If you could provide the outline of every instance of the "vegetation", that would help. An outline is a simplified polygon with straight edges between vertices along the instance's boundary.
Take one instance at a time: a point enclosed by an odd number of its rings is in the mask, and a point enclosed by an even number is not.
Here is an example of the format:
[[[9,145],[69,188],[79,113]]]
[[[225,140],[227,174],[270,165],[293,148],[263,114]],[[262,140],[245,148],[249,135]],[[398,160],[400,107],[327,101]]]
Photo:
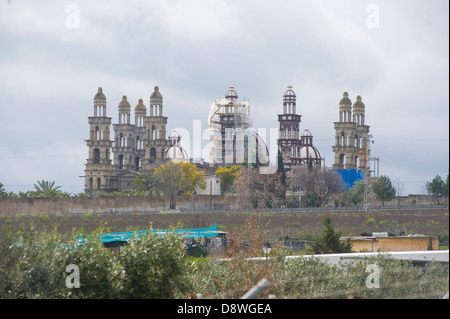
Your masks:
[[[340,242],[341,232],[336,232],[333,226],[331,216],[326,216],[323,221],[323,224],[325,228],[321,236],[315,239],[314,243],[311,246],[311,252],[315,254],[345,253],[351,252],[351,244],[349,240],[345,242]]]
[[[169,162],[164,164],[155,169],[154,173],[156,177],[160,182],[158,189],[162,194],[170,196],[170,209],[176,209],[176,198],[180,195],[191,195],[195,193],[197,187],[204,189],[206,188],[205,179],[205,171],[199,171],[194,163],[189,163],[181,162],[179,163]]]
[[[342,198],[343,206],[355,206],[359,205],[363,202],[364,198],[364,191],[366,186],[367,186],[364,180],[360,180],[355,183],[352,188],[351,188],[344,192]]]
[[[291,177],[287,179],[280,152],[277,160],[278,164],[276,174],[259,174],[257,167],[236,165],[228,167],[219,167],[214,174],[221,176],[221,194],[238,194],[238,200],[242,203],[246,201],[244,207],[251,208],[290,207],[317,207],[327,205],[330,198],[334,199],[335,206],[358,206],[363,202],[366,185],[364,181],[359,181],[351,188],[346,190],[339,176],[331,170],[322,170],[311,167],[295,168],[292,172]],[[194,194],[196,189],[206,187],[204,182],[205,172],[198,170],[195,164],[170,162],[149,173],[140,175],[134,181],[135,190],[124,192],[103,193],[97,196],[119,197],[126,196],[153,196],[171,193],[175,196]],[[55,186],[55,182],[42,180],[33,185],[35,190],[15,193],[6,191],[4,185],[0,182],[0,197],[41,198],[68,197],[87,197],[91,196],[84,193],[72,194],[62,191],[60,186]],[[382,176],[369,186],[368,197],[375,196],[384,206],[385,202],[393,199],[396,194],[400,195],[400,187],[395,188],[388,176]],[[428,194],[437,198],[437,204],[441,204],[440,198],[449,194],[448,187],[449,174],[445,181],[438,175],[431,181],[425,184],[425,188]],[[184,177],[175,182],[169,176],[175,173],[176,169],[170,174],[169,166],[182,168],[177,174]],[[273,182],[274,188],[263,184]],[[252,190],[255,189],[255,194],[249,194]],[[416,204],[416,200],[412,200],[412,204]],[[173,181],[168,185],[167,180]],[[267,197],[267,201],[260,199]],[[186,186],[189,191],[184,191]]]
[[[386,176],[381,176],[380,178],[375,181],[372,185],[372,189],[374,194],[376,195],[377,199],[381,200],[383,207],[385,202],[390,200],[394,198],[396,193],[396,191],[392,184],[390,179]]]
[[[152,196],[153,194],[157,194],[160,186],[161,186],[161,181],[156,174],[152,173],[148,173],[150,174],[138,175],[134,181],[134,186],[137,188],[136,193],[137,195]]]
[[[303,193],[302,201],[304,200],[305,204],[304,205],[308,207],[318,207],[326,205],[331,195],[341,193],[345,190],[345,186],[340,176],[332,170],[309,167],[310,168],[299,167],[292,169],[292,186],[295,191],[302,191]]]
[[[29,229],[20,233],[8,234],[0,246],[0,298],[4,299],[65,298],[172,298],[184,296],[189,290],[189,284],[185,279],[188,268],[181,238],[172,234],[162,238],[150,233],[127,246],[119,253],[113,250],[105,248],[96,236],[84,236],[83,244],[78,247],[72,238],[78,238],[79,234],[75,233],[66,241],[58,233],[44,234]],[[77,265],[79,272],[79,288],[68,287],[66,279],[70,277],[65,268],[70,265]],[[69,283],[76,284],[75,279]]]
[[[170,209],[176,209],[176,197],[182,195],[191,195],[195,193],[198,188],[204,189],[206,187],[205,180],[205,172],[198,170],[195,164],[182,162],[176,163],[171,161],[160,166],[150,173],[144,175],[140,175],[135,179],[134,184],[136,188],[135,195],[140,195],[151,196],[155,194],[159,194],[168,195],[170,199]]]
[[[247,219],[247,227],[234,234],[225,256],[230,258],[221,261],[210,257],[189,257],[182,239],[173,233],[161,238],[151,234],[136,240],[120,250],[105,248],[95,235],[106,230],[99,228],[89,236],[83,234],[83,244],[77,247],[74,240],[81,234],[73,231],[69,237],[55,232],[41,232],[31,229],[6,234],[0,245],[0,298],[6,299],[57,298],[81,299],[142,298],[156,299],[161,298],[185,298],[200,292],[206,298],[239,298],[260,280],[267,277],[271,285],[260,297],[267,298],[270,293],[280,299],[291,298],[344,298],[353,297],[376,298],[441,298],[448,289],[449,277],[448,267],[435,262],[428,263],[424,269],[415,267],[411,262],[381,256],[335,265],[324,263],[315,258],[286,259],[284,250],[274,245],[268,258],[253,260],[247,257],[262,256],[262,245],[267,224],[261,224],[261,217],[251,216]],[[375,266],[380,270],[379,288],[368,287],[368,266]],[[74,264],[79,270],[79,288],[75,288],[77,280],[67,268]],[[252,238],[251,245],[245,250],[240,249],[242,237]]]
[[[448,188],[449,179],[449,175],[447,173],[447,177],[446,181],[443,181],[441,177],[438,175],[430,182],[426,183],[425,187],[428,193],[429,194],[436,197],[438,203],[439,205],[439,201],[440,197],[445,196],[443,195],[448,196],[449,193]]]
[[[284,204],[285,198],[286,188],[282,181],[282,176],[280,173],[270,174],[261,174],[259,168],[246,167],[242,167],[235,179],[232,186],[236,193],[233,199],[245,209],[264,208],[268,208],[279,207]]]
[[[232,187],[233,183],[241,168],[241,166],[237,165],[233,165],[235,166],[225,167],[220,167],[215,171],[215,175],[220,176],[221,178],[220,186],[221,194],[224,194],[229,193],[233,191]]]

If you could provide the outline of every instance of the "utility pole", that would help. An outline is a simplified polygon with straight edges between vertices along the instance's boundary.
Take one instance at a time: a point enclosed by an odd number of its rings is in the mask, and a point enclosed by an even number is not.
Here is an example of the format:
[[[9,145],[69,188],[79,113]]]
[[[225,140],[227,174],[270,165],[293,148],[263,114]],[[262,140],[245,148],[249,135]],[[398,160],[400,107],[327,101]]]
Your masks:
[[[370,151],[370,145],[375,142],[372,139],[373,136],[370,134],[368,134],[367,138],[366,163],[364,170],[364,204],[363,209],[365,213],[369,212],[370,211],[371,201],[371,192],[370,173],[370,157],[369,159]]]

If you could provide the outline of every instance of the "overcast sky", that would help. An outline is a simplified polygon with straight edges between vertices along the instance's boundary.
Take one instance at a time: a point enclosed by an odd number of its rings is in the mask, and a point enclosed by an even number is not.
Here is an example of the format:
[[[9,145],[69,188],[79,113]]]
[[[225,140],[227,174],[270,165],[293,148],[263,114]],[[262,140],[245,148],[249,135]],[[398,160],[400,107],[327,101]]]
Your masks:
[[[309,129],[314,137],[313,142],[329,167],[334,163],[334,122],[339,120],[339,101],[346,90],[353,103],[360,94],[366,107],[366,121],[374,140],[371,156],[379,158],[379,175],[388,175],[404,195],[424,192],[424,184],[439,175],[445,179],[449,168],[449,5],[447,0],[362,0],[336,1],[281,0],[277,1],[235,0],[65,1],[0,0],[0,180],[7,192],[30,191],[38,180],[55,181],[65,192],[78,193],[84,190],[84,172],[88,151],[85,140],[89,138],[88,116],[93,116],[93,98],[100,86],[107,98],[107,115],[117,122],[118,104],[126,94],[133,110],[139,99],[148,107],[150,95],[157,84],[164,97],[164,115],[169,117],[167,129],[180,128],[184,141],[192,146],[193,121],[201,121],[201,131],[206,129],[209,109],[213,101],[224,97],[229,86],[234,86],[240,98],[250,102],[254,128],[278,128],[277,115],[282,112],[282,96],[288,85],[292,85],[297,97],[297,113],[302,115],[301,130]]]

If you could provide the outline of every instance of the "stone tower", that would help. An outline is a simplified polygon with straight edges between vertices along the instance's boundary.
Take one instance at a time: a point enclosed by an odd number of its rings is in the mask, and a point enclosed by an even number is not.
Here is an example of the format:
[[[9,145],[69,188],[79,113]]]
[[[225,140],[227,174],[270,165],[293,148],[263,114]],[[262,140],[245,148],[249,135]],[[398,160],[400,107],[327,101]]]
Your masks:
[[[144,144],[146,133],[145,122],[146,114],[147,110],[144,104],[142,99],[139,99],[138,103],[135,108],[135,137],[134,141],[135,145],[135,169],[138,171],[143,169],[143,163],[145,156],[145,151]]]
[[[278,148],[282,154],[285,170],[289,171],[292,167],[300,164],[300,153],[301,143],[299,131],[300,129],[301,115],[296,114],[296,95],[291,86],[288,87],[283,96],[283,113],[278,115],[279,131]]]
[[[144,150],[143,143],[145,135],[144,120],[146,113],[146,109],[142,99],[139,99],[139,103],[135,108],[135,124],[131,124],[131,107],[125,94],[119,104],[118,123],[113,125],[115,134],[114,146],[112,150],[114,154],[114,170],[129,170],[137,172],[142,169],[142,161],[144,157]]]
[[[360,95],[358,95],[352,109],[352,103],[348,96],[348,92],[344,92],[343,97],[340,101],[339,106],[339,122],[334,122],[335,136],[335,145],[332,149],[335,154],[335,162],[333,168],[341,170],[360,170],[368,174],[368,162],[370,150],[368,138],[369,132],[369,126],[365,125],[365,107]]]
[[[146,171],[150,170],[166,162],[165,155],[165,150],[168,145],[168,141],[166,137],[166,133],[167,117],[163,117],[163,96],[159,91],[159,87],[155,85],[154,91],[150,96],[150,115],[144,118],[144,124],[146,131],[146,135],[144,141],[144,146],[147,151],[145,154],[145,158],[142,164],[142,169]]]
[[[133,139],[134,126],[130,122],[131,112],[131,108],[126,96],[124,95],[118,107],[118,124],[113,124],[113,129],[115,134],[114,145],[112,148],[112,151],[114,155],[114,170],[123,169],[133,169],[133,154],[134,156]]]
[[[208,120],[210,137],[210,147],[209,166],[223,166],[241,164],[254,164],[263,165],[269,163],[269,155],[267,147],[264,141],[252,127],[252,120],[250,114],[250,106],[247,100],[240,100],[234,86],[230,86],[228,91],[223,99],[216,99],[211,106]]]
[[[103,192],[108,187],[113,170],[112,160],[110,158],[112,143],[110,139],[110,134],[111,118],[106,116],[106,98],[100,86],[97,93],[94,97],[94,117],[88,117],[90,128],[90,137],[86,142],[89,149],[89,156],[86,164],[85,175],[85,193],[94,195]]]

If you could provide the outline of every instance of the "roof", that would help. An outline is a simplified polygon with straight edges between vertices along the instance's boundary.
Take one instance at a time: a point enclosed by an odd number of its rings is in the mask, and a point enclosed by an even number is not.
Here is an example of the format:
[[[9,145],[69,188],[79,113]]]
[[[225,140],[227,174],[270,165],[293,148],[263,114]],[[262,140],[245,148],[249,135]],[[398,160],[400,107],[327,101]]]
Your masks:
[[[126,108],[130,108],[130,105],[128,101],[127,100],[127,96],[125,95],[123,95],[122,100],[119,104],[119,108],[125,107]]]
[[[162,94],[159,91],[159,87],[157,86],[154,87],[154,92],[152,93],[150,97],[153,98],[162,98]]]
[[[292,88],[293,87],[289,85],[283,95],[283,102],[290,102],[292,103],[296,101],[296,95]]]
[[[97,94],[94,97],[94,99],[99,99],[106,100],[106,96],[103,94],[102,87],[99,87],[98,90]]]
[[[136,111],[140,110],[142,111],[146,111],[146,108],[144,104],[143,105],[143,100],[141,99],[139,99],[138,103],[135,108]]]
[[[226,99],[230,99],[233,100],[238,99],[238,95],[235,90],[235,87],[234,86],[230,86],[228,91],[225,96]]]
[[[350,105],[350,107],[352,103],[351,101],[348,97],[348,92],[344,92],[343,94],[343,98],[340,100],[340,104],[346,105]]]

